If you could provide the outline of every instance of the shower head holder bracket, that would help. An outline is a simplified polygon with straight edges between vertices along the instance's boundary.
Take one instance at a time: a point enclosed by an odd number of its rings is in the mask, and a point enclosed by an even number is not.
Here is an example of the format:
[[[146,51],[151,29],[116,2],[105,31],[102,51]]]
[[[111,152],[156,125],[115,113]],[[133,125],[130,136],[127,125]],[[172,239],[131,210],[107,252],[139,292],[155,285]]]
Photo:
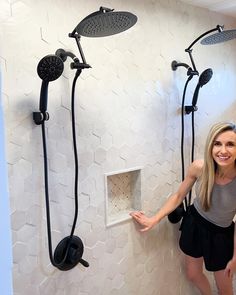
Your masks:
[[[76,57],[73,53],[69,51],[64,51],[66,50],[59,48],[61,49],[57,49],[55,54],[60,57],[63,61],[64,63],[67,59],[67,57],[70,57],[73,61],[70,65],[71,69],[76,69],[81,70],[87,68],[91,68],[91,66],[83,62],[83,63],[80,62],[78,57]]]
[[[33,112],[33,119],[36,125],[40,125],[45,121],[49,120],[49,113],[47,112]]]
[[[184,107],[185,113],[185,114],[189,114],[198,110],[198,108],[195,104],[195,106],[191,105],[187,106]]]

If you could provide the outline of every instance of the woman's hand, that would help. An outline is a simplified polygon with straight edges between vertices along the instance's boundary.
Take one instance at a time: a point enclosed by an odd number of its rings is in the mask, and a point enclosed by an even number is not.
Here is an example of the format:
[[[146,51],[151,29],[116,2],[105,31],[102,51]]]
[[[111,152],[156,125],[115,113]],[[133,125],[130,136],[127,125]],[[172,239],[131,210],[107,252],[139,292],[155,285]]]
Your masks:
[[[231,259],[228,263],[225,269],[225,275],[230,278],[232,278],[234,273],[236,272],[236,259]]]
[[[142,232],[144,232],[150,230],[156,223],[154,217],[149,217],[145,216],[144,212],[142,211],[135,211],[130,213],[131,217],[141,225],[144,226],[139,230]]]

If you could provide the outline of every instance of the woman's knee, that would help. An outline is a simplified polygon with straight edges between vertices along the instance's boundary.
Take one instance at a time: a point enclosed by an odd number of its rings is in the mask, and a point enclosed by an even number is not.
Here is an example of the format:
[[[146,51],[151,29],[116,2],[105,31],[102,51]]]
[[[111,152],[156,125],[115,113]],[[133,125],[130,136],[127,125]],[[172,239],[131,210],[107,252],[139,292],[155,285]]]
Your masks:
[[[204,275],[203,272],[203,259],[201,258],[194,258],[187,256],[186,257],[186,276],[188,280],[194,282],[194,281],[198,281]]]
[[[186,268],[186,276],[189,281],[194,282],[198,281],[203,275],[203,274],[202,270],[193,268]]]

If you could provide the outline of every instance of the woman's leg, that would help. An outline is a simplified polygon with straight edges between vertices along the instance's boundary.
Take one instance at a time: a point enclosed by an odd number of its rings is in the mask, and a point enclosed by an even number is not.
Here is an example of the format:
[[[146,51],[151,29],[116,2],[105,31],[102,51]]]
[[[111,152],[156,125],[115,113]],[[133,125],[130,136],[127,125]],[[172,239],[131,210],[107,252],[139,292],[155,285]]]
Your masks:
[[[202,295],[212,295],[211,288],[209,282],[207,278],[203,272],[203,259],[202,257],[198,258],[190,257],[192,256],[185,255],[186,267],[186,273],[187,277],[200,291]]]
[[[226,275],[224,270],[222,270],[220,271],[214,272],[214,275],[216,283],[219,293],[219,295],[233,295],[233,292],[232,279]]]

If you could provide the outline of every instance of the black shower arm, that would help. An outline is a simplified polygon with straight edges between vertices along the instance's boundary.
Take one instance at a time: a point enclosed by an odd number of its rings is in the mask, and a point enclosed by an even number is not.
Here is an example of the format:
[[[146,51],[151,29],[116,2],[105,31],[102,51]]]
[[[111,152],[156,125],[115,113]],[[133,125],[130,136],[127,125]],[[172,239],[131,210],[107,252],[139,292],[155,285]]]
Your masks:
[[[217,25],[215,28],[208,31],[204,33],[194,40],[188,48],[184,50],[187,52],[190,50],[191,50],[191,49],[196,42],[197,42],[202,38],[208,34],[209,34],[215,31],[222,32],[224,28],[224,26],[222,25]]]
[[[185,49],[185,53],[186,51],[189,55],[193,69],[193,71],[197,72],[197,71],[193,58],[192,53],[192,49]]]
[[[190,67],[188,64],[184,63],[178,62],[174,60],[174,62],[173,60],[171,66],[173,71],[177,70],[178,67],[181,66],[185,67],[187,70],[191,68]]]
[[[71,34],[70,32],[68,36],[72,38],[75,38],[80,54],[81,58],[83,63],[80,63],[81,67],[81,69],[87,68],[91,68],[92,67],[88,64],[87,64],[82,48],[80,42],[80,37],[81,37],[76,31],[76,27],[72,32]]]
[[[79,59],[78,58],[73,53],[69,51],[65,51],[64,49],[57,49],[55,53],[56,55],[60,57],[63,61],[64,62],[66,61],[67,57],[69,57],[75,61]]]
[[[185,49],[185,53],[186,51],[189,55],[192,65],[194,71],[197,71],[193,58],[192,53],[192,49],[193,45],[199,41],[200,39],[209,34],[215,31],[222,32],[224,27],[225,26],[219,25],[218,24],[215,28],[208,31],[202,34],[197,38],[193,41],[187,49]]]

